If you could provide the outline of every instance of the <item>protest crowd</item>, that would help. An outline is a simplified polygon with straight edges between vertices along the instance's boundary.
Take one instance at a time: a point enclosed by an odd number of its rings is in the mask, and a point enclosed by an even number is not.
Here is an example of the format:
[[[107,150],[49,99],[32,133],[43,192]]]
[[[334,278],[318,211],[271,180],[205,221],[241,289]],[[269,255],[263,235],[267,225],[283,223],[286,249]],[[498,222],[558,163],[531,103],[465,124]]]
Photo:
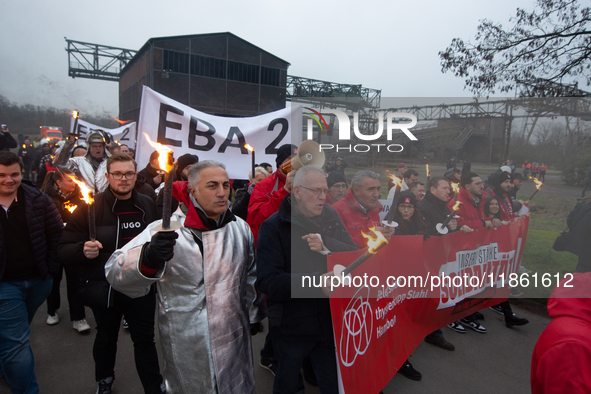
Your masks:
[[[421,179],[418,172],[401,163],[396,167],[400,182],[383,192],[377,172],[361,169],[349,179],[345,176],[346,161],[340,156],[333,165],[290,167],[299,147],[288,144],[278,147],[274,165],[261,163],[248,173],[248,183],[229,179],[225,164],[188,154],[178,157],[172,173],[172,200],[167,199],[166,174],[155,150],[148,163],[135,163],[133,149],[110,141],[101,131],[93,131],[80,146],[72,134],[59,144],[42,141],[35,148],[27,138],[17,154],[7,151],[17,145],[5,129],[0,137],[0,202],[6,213],[0,216],[0,372],[14,394],[43,392],[36,381],[29,326],[38,308],[47,300],[47,325],[54,325],[65,319],[59,286],[65,271],[70,321],[76,333],[96,331],[93,349],[83,349],[94,362],[98,394],[114,393],[118,333],[123,322],[133,341],[136,369],[145,393],[255,393],[254,368],[263,367],[274,375],[273,393],[303,393],[304,379],[324,393],[338,393],[338,367],[329,299],[331,287],[304,290],[317,292],[311,297],[298,295],[293,285],[304,275],[331,276],[326,259],[330,253],[358,251],[368,246],[362,233],[378,230],[387,240],[398,236],[445,237],[444,233],[492,230],[519,220],[529,201],[517,200],[517,190],[530,174],[544,177],[546,165],[524,164],[522,177],[509,162],[488,177],[471,171],[469,161],[460,166],[453,156],[444,175]],[[486,335],[479,311],[428,334],[423,341],[447,351],[454,351],[453,336],[471,330]],[[529,320],[516,316],[507,300],[490,308],[504,317],[506,328],[525,326]],[[392,200],[393,220],[399,226],[390,228],[380,220],[380,192]],[[267,317],[269,329],[259,359],[253,361],[251,337],[264,331],[261,322]],[[407,379],[420,380],[423,376],[407,359],[398,369]],[[577,250],[580,260],[577,272],[591,271],[588,251]],[[97,327],[88,325],[84,307],[91,308]],[[532,388],[545,385],[532,371]],[[551,369],[539,348],[539,365]],[[84,193],[85,187],[95,192],[91,203]],[[159,329],[160,347],[155,344],[155,325]],[[550,338],[543,346],[552,350]],[[165,362],[160,366],[158,352]]]

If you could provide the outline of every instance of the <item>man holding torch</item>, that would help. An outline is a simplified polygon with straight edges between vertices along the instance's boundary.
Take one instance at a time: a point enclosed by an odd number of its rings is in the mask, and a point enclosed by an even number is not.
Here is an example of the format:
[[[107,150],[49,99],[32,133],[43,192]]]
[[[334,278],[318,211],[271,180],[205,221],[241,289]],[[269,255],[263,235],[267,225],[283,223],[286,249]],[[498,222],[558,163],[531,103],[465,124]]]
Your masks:
[[[278,361],[278,368],[275,377],[273,393],[294,393],[303,391],[304,387],[300,372],[305,358],[310,358],[321,393],[338,393],[337,366],[329,300],[320,288],[306,287],[302,282],[303,276],[311,276],[317,279],[327,275],[327,253],[358,250],[336,211],[324,203],[328,192],[326,177],[320,167],[304,166],[298,170],[294,179],[292,194],[285,197],[277,212],[261,225],[257,250],[257,284],[260,290],[268,296],[269,323],[273,342],[274,356]]]
[[[96,227],[92,228],[91,214],[84,203],[74,211],[65,228],[59,247],[59,256],[62,263],[76,267],[84,283],[80,293],[84,303],[91,307],[97,324],[97,332],[93,349],[95,365],[95,375],[99,394],[110,394],[115,377],[114,371],[117,349],[117,340],[122,318],[126,319],[134,346],[136,368],[146,394],[165,392],[159,366],[154,339],[154,329],[155,293],[153,288],[146,292],[143,297],[131,298],[111,288],[105,277],[105,264],[115,250],[122,247],[139,234],[152,222],[158,219],[160,215],[152,199],[136,192],[134,188],[137,172],[137,163],[126,154],[115,154],[106,161],[105,175],[108,186],[104,193],[97,194],[93,203]],[[96,240],[91,239],[94,232]]]
[[[98,130],[90,133],[87,138],[88,150],[85,156],[79,156],[70,158],[67,163],[68,169],[73,170],[79,180],[85,182],[88,187],[96,193],[104,192],[109,184],[106,172],[107,172],[106,165],[107,160],[110,155],[106,149],[106,144],[104,135]]]

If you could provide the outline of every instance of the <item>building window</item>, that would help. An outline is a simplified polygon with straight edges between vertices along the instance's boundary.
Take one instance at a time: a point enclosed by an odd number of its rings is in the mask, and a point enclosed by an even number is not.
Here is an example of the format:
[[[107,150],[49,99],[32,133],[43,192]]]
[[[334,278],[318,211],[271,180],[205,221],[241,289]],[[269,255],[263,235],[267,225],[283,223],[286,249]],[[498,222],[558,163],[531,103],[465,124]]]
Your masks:
[[[208,57],[196,55],[191,55],[191,74],[201,76],[224,79],[226,78],[226,60]]]
[[[168,71],[181,73],[185,73],[185,74],[189,72],[189,55],[186,53],[184,53],[165,50],[163,52],[163,70]]]
[[[266,85],[275,86],[279,87],[280,85],[280,70],[278,69],[266,67],[263,66],[261,69],[261,84]]]

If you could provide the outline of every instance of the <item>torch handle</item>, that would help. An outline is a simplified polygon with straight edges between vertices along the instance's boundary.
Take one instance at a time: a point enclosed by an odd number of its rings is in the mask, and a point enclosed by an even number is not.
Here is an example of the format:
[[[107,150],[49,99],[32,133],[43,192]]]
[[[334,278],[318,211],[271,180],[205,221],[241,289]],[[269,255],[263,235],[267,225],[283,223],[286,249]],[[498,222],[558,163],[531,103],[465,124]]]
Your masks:
[[[352,271],[358,267],[370,257],[374,255],[368,251],[367,251],[363,254],[347,267],[345,269],[341,275],[345,276],[349,275]]]
[[[454,216],[455,216],[456,211],[452,211],[444,221],[441,225],[443,226],[441,227],[446,227]]]
[[[95,208],[94,203],[90,203],[92,204],[88,204],[89,222],[89,236],[92,242],[96,241],[96,221]]]
[[[166,174],[165,179],[165,183],[163,191],[163,201],[162,224],[162,228],[165,230],[171,229],[170,228],[172,204],[172,176],[173,170]]]
[[[530,200],[536,195],[541,188],[540,186],[540,189],[535,189],[537,190],[533,193],[529,199]]]

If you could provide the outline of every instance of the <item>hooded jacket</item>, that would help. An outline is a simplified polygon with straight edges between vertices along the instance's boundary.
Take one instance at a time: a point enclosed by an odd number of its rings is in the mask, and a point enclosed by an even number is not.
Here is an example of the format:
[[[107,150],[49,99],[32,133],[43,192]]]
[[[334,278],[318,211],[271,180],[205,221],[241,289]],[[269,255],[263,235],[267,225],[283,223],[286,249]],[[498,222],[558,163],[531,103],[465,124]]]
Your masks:
[[[461,188],[457,200],[462,203],[459,208],[456,214],[461,217],[457,221],[459,227],[466,225],[472,229],[478,229],[486,226],[485,222],[484,207],[482,196],[477,202],[473,199],[465,188]],[[450,200],[447,205],[450,210],[450,212],[455,203],[454,200]]]
[[[248,208],[247,222],[252,230],[256,246],[258,238],[258,233],[260,225],[273,214],[278,211],[280,205],[283,199],[290,193],[283,189],[286,181],[284,176],[277,170],[271,175],[258,182],[253,189],[250,198]]]
[[[591,393],[591,375],[589,371],[591,367],[591,300],[589,292],[591,285],[591,273],[574,273],[572,281],[568,278],[561,281],[559,286],[554,289],[548,302],[548,315],[554,318],[539,337],[533,352],[531,368],[531,386],[533,394],[570,393]]]
[[[352,188],[350,188],[342,199],[335,203],[332,207],[338,212],[343,224],[348,231],[358,248],[365,248],[367,245],[367,240],[361,235],[361,230],[365,230],[373,226],[377,227],[381,226],[379,215],[383,208],[383,207],[379,201],[377,206],[365,212],[364,211],[358,201],[353,196]]]

